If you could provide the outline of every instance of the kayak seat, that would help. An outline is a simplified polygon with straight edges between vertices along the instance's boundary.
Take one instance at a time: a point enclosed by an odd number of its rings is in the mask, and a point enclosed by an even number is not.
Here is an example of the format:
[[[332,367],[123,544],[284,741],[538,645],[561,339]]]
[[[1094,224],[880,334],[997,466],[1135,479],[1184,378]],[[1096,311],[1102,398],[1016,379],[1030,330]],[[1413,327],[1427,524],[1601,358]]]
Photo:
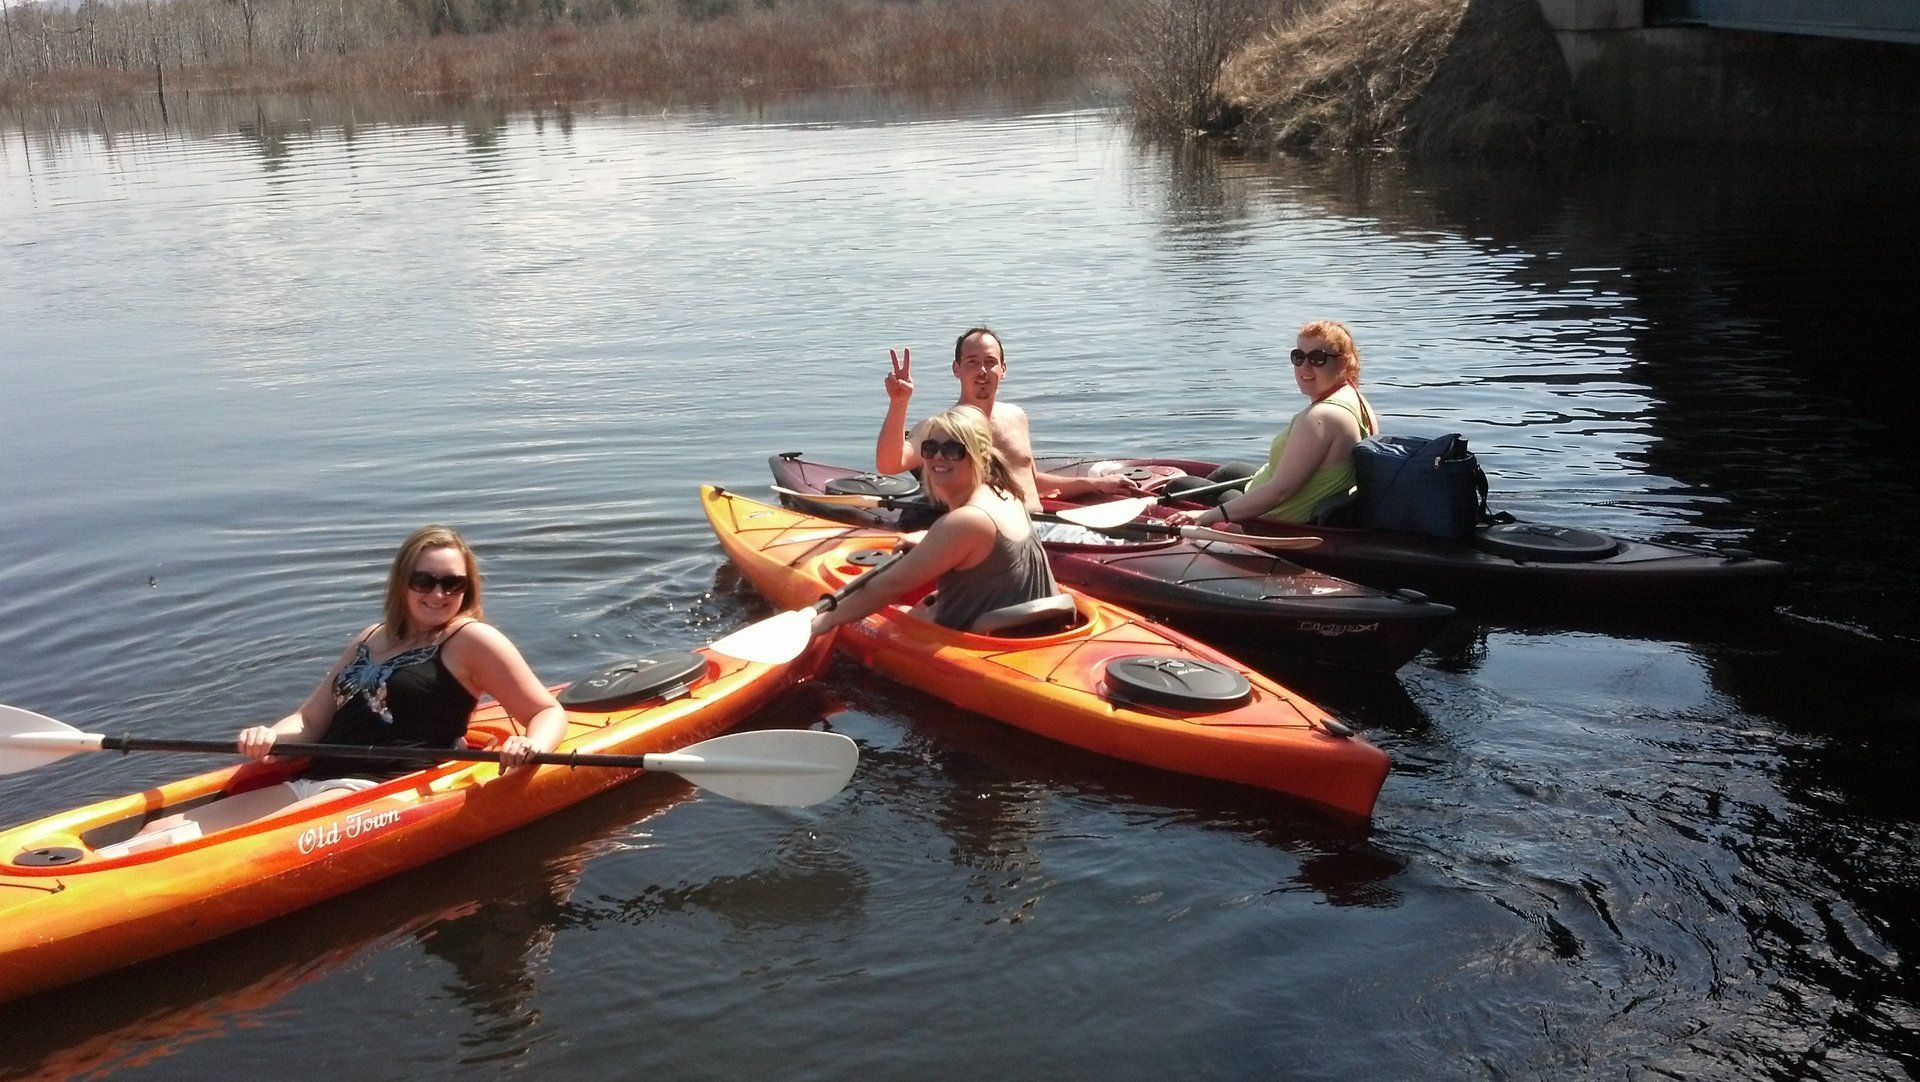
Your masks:
[[[1260,467],[1256,464],[1242,461],[1236,461],[1220,464],[1204,478],[1207,483],[1218,483],[1223,481],[1248,479],[1258,472]]]
[[[1077,608],[1072,595],[1061,593],[1027,602],[991,610],[978,617],[970,630],[976,634],[1004,637],[1033,637],[1056,633],[1074,626],[1079,621]]]
[[[1326,498],[1316,505],[1306,520],[1308,524],[1330,526],[1353,526],[1358,525],[1357,490],[1349,490]]]
[[[456,747],[470,750],[494,747],[519,731],[515,724],[510,721],[486,723],[470,727]]]
[[[1188,491],[1207,488],[1210,483],[1207,479],[1196,477],[1190,474],[1183,474],[1168,479],[1158,490],[1163,498],[1213,505],[1217,504],[1223,495],[1227,493],[1237,494],[1242,490],[1237,487],[1228,489],[1225,493],[1208,491],[1192,497],[1185,496]]]
[[[124,841],[100,847],[93,851],[98,859],[113,859],[153,849],[177,845],[203,836],[203,826],[195,819],[185,819],[180,822],[164,828],[135,836]]]

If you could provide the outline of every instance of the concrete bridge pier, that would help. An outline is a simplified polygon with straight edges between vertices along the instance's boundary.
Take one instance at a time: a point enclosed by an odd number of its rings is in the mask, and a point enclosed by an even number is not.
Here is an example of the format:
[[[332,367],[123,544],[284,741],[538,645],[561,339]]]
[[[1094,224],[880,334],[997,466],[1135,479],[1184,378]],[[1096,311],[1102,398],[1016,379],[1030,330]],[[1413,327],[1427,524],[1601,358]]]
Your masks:
[[[1775,29],[1727,29],[1708,20],[1677,17],[1691,6],[1669,0],[1537,0],[1569,67],[1575,112],[1623,142],[1763,146],[1920,147],[1920,44],[1858,36],[1832,36],[1781,21]],[[1770,0],[1740,0],[1746,14],[1766,16]],[[1774,4],[1784,21],[1796,8]]]

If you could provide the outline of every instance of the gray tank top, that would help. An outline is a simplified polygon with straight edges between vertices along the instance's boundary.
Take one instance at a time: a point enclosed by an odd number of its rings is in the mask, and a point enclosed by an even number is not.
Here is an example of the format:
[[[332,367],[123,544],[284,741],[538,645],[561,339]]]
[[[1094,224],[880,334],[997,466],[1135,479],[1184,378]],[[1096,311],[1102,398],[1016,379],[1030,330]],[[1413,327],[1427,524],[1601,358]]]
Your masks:
[[[997,531],[990,554],[973,567],[951,571],[939,577],[932,616],[937,625],[965,631],[985,612],[1051,596],[1059,592],[1037,534],[1032,534],[1018,542]]]

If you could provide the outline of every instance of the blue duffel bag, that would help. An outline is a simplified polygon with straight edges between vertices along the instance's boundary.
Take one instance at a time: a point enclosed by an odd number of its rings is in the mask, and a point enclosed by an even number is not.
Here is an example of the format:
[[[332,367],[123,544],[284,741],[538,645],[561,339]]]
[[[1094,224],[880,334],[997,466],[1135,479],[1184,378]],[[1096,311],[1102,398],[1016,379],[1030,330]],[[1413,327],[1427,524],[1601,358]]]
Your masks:
[[[1475,456],[1467,448],[1467,440],[1457,432],[1437,437],[1381,435],[1365,439],[1355,446],[1353,457],[1358,489],[1356,507],[1359,526],[1415,532],[1450,538],[1463,538],[1488,519],[1486,509],[1487,480]]]

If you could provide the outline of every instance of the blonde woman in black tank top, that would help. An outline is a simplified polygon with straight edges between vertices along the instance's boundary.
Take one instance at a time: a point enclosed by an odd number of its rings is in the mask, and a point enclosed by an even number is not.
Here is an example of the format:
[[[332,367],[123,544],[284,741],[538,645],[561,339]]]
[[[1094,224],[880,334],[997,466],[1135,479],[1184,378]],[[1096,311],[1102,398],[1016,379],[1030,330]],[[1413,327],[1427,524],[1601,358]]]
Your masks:
[[[813,620],[815,635],[863,618],[928,583],[937,583],[938,597],[933,609],[919,608],[916,613],[957,630],[968,630],[972,621],[985,611],[1048,597],[1058,592],[1030,520],[1003,458],[995,448],[983,414],[972,406],[956,406],[921,425],[925,482],[935,498],[950,508],[901,559],[881,570],[877,578]]]
[[[355,636],[299,709],[272,725],[251,727],[238,734],[238,750],[254,758],[266,757],[278,740],[451,747],[465,732],[466,716],[479,696],[494,697],[525,730],[501,743],[502,761],[510,767],[524,764],[532,753],[550,751],[566,733],[565,712],[505,635],[482,621],[478,563],[462,538],[449,527],[434,525],[417,530],[403,543],[390,568],[382,620]]]
[[[479,696],[492,695],[525,730],[501,742],[501,761],[509,769],[525,764],[533,753],[551,751],[566,733],[565,712],[505,635],[481,621],[479,569],[470,549],[452,528],[434,525],[416,531],[404,542],[390,566],[383,619],[355,635],[305,702],[273,725],[249,727],[237,736],[237,750],[255,759],[268,757],[278,741],[406,747],[454,746],[465,733],[467,720]],[[377,784],[379,778],[418,768],[407,762],[326,761],[322,756],[302,777],[228,797],[145,825],[142,835],[171,830],[175,842],[256,820]]]

